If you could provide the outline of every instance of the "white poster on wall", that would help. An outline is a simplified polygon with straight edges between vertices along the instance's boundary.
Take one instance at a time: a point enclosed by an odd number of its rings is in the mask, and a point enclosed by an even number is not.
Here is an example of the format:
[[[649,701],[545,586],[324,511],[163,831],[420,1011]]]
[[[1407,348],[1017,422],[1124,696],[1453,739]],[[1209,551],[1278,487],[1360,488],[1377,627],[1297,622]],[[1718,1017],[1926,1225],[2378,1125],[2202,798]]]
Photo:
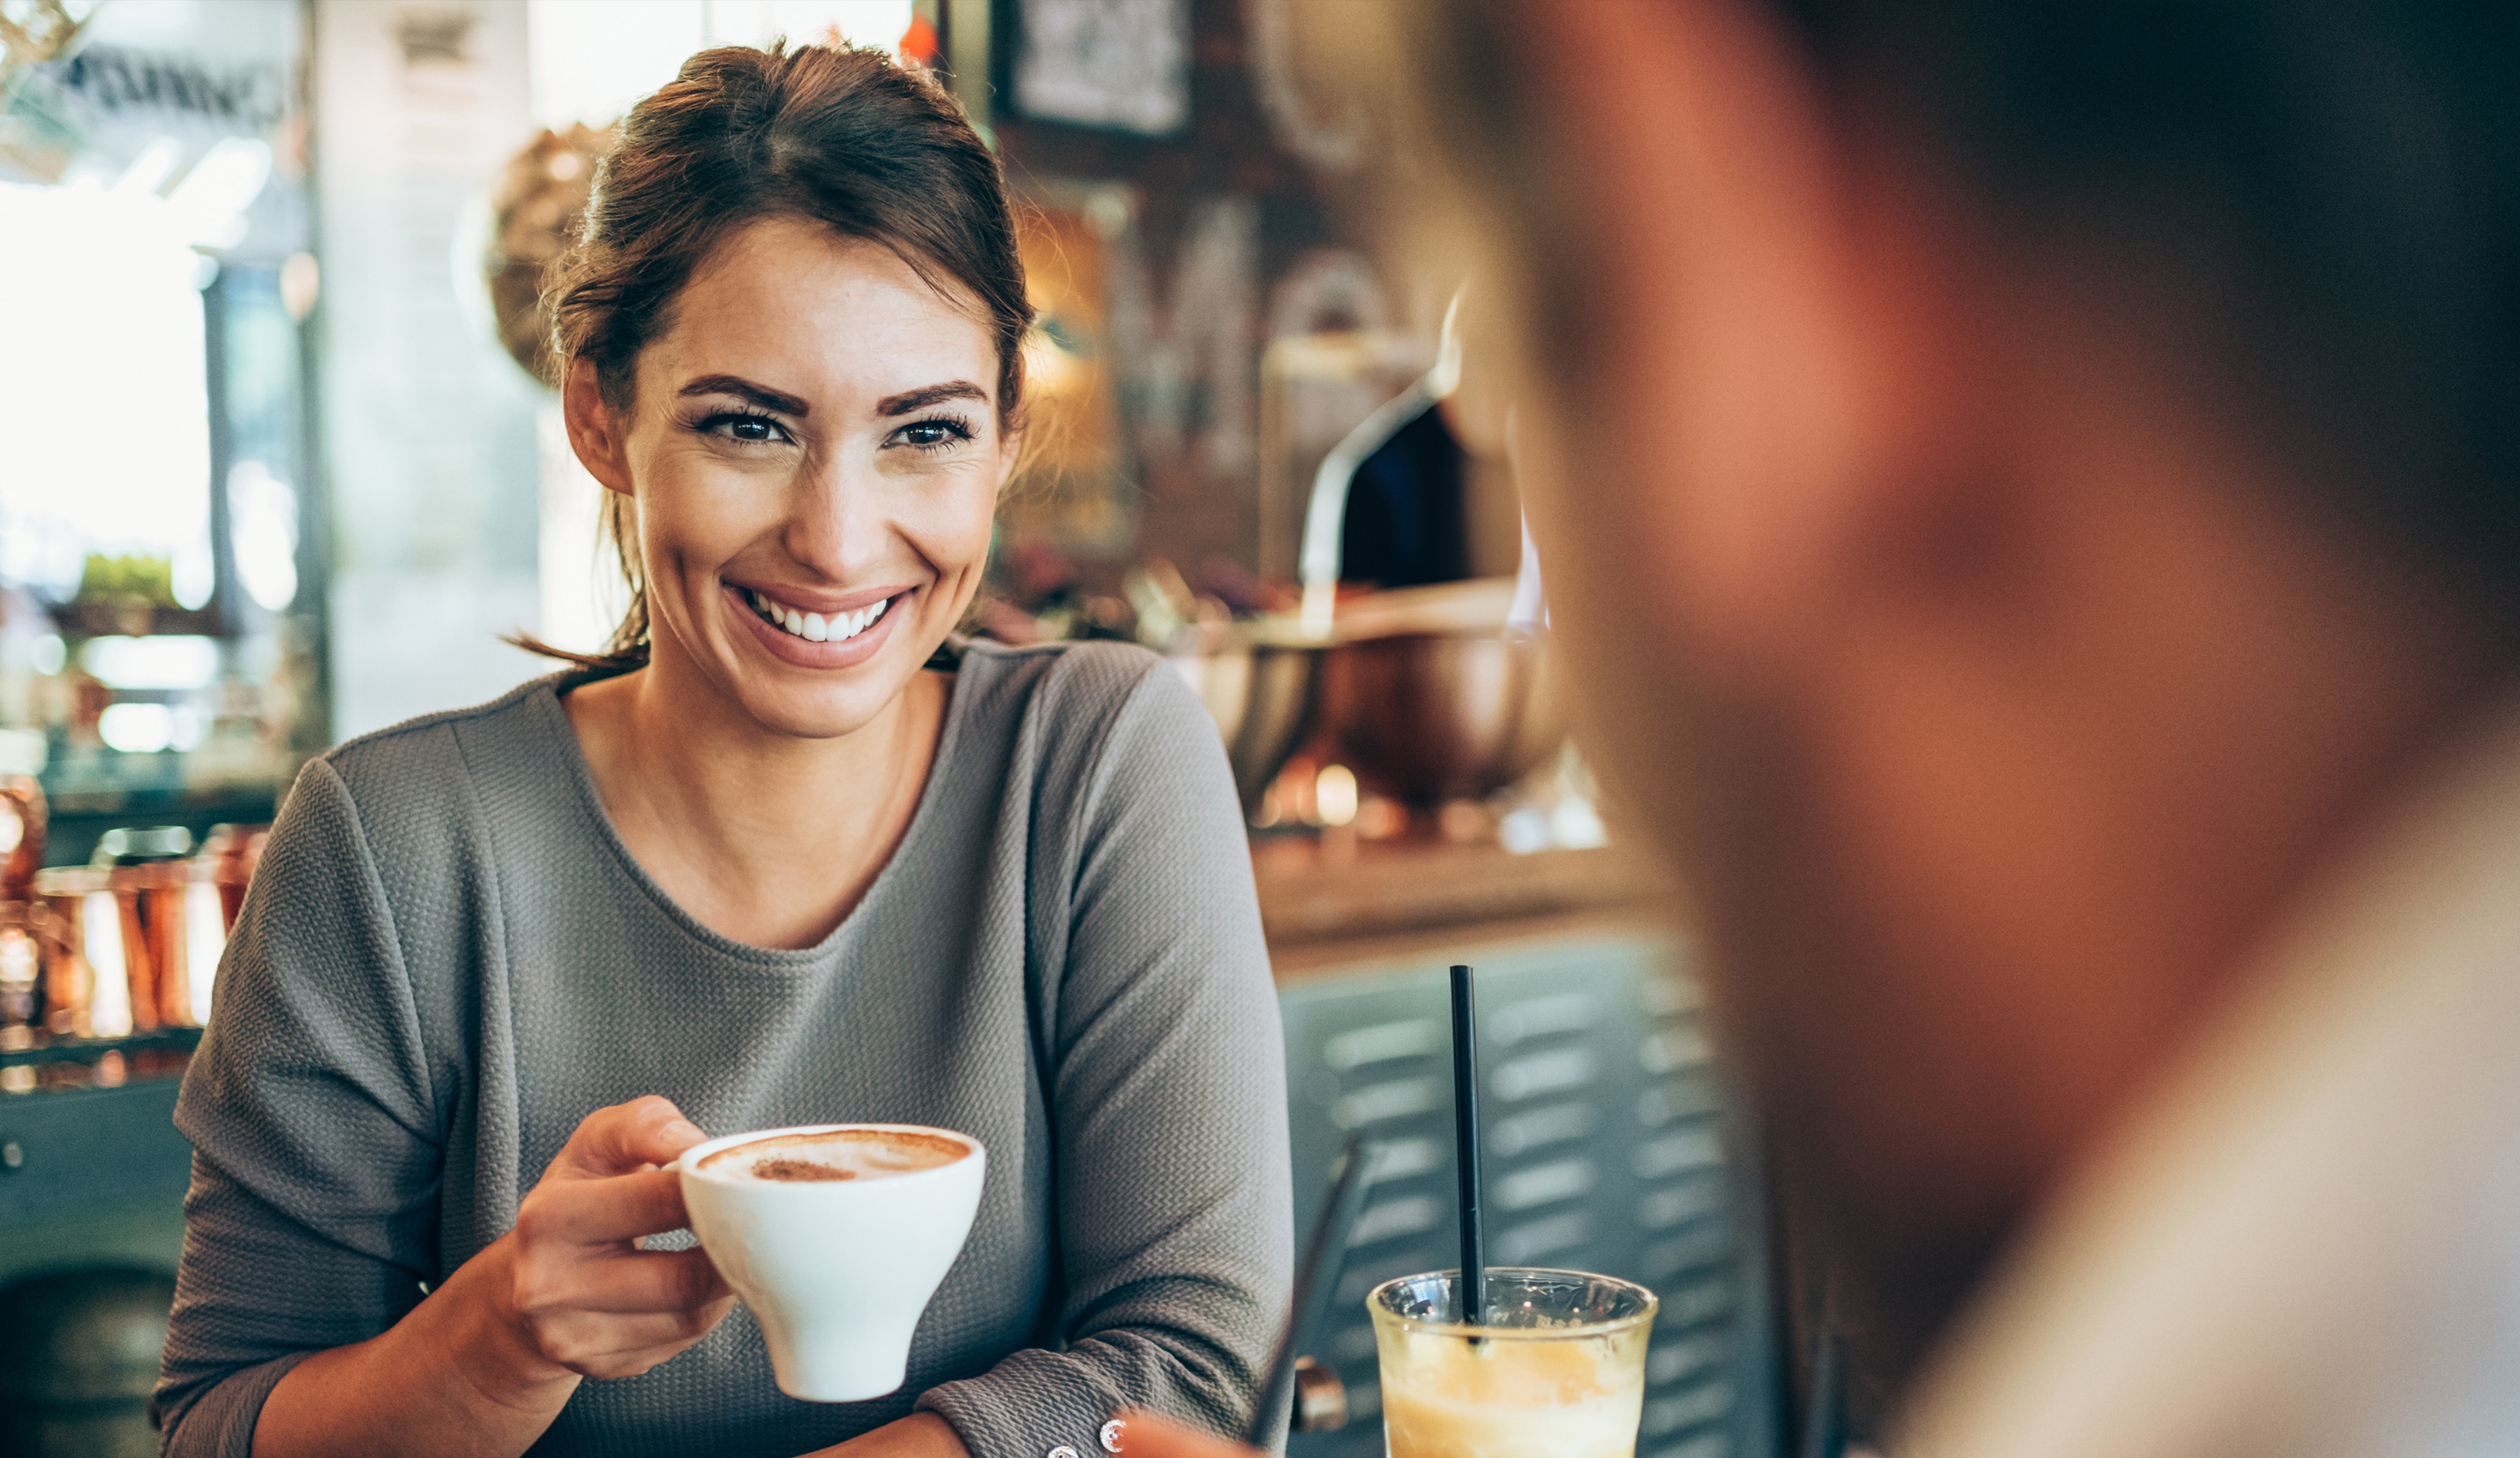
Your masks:
[[[1028,117],[1152,135],[1168,135],[1187,126],[1191,113],[1191,18],[1189,0],[1025,0],[1021,8],[1021,41],[1013,77],[1014,107]]]

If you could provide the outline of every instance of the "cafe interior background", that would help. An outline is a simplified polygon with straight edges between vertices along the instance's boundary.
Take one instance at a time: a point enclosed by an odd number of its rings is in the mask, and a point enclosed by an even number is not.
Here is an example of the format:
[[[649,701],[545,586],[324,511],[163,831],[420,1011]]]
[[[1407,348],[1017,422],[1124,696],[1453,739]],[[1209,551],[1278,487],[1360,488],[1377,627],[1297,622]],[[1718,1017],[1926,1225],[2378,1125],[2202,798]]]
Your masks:
[[[1491,1261],[1585,1267],[1647,1283],[1662,1296],[1640,1454],[1687,1458],[1768,1452],[1816,1375],[1771,1252],[1755,1170],[1699,1026],[1685,950],[1651,874],[1604,833],[1533,606],[1510,474],[1461,452],[1442,423],[1444,297],[1385,279],[1328,201],[1357,145],[1285,80],[1282,0],[0,0],[0,766],[12,810],[0,831],[0,1452],[155,1452],[143,1413],[179,1242],[188,1152],[167,1116],[265,827],[306,756],[410,715],[485,700],[547,668],[505,635],[593,649],[615,620],[621,580],[597,543],[598,488],[569,456],[536,343],[535,282],[574,219],[615,116],[703,45],[840,37],[938,70],[1004,159],[1023,207],[1042,443],[1009,497],[977,631],[1008,640],[1126,637],[1165,654],[1210,706],[1242,792],[1285,1020],[1299,1219],[1307,1219],[1349,1134],[1375,1141],[1375,1180],[1332,1304],[1308,1337],[1306,1456],[1380,1452],[1369,1285],[1454,1261],[1446,965],[1479,968]]]

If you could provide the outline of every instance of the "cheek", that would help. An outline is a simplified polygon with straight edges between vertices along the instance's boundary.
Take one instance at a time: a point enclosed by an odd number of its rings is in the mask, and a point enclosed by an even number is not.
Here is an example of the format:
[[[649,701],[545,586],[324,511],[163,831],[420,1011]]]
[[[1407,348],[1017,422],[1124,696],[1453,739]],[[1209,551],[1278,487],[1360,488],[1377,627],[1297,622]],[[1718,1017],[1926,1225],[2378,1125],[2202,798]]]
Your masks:
[[[1658,492],[1638,487],[1653,464],[1623,444],[1623,435],[1595,429],[1598,406],[1568,412],[1537,390],[1517,392],[1511,455],[1542,567],[1553,652],[1564,668],[1579,737],[1617,802],[1643,820],[1638,829],[1689,868],[1691,847],[1676,833],[1695,829],[1705,816],[1704,785],[1717,740],[1704,721],[1714,715],[1699,648],[1671,590],[1672,577],[1685,569],[1673,548],[1679,534]]]
[[[639,464],[636,506],[643,543],[652,568],[663,576],[679,566],[710,570],[753,540],[778,526],[785,495],[756,478],[731,471],[713,457],[669,449],[656,452]]]
[[[1687,534],[1674,520],[1673,499],[1656,473],[1665,468],[1651,450],[1639,450],[1633,433],[1600,427],[1599,420],[1630,404],[1590,397],[1571,403],[1542,381],[1526,378],[1514,381],[1512,425],[1507,433],[1513,472],[1540,559],[1553,632],[1589,670],[1598,668],[1616,678],[1618,661],[1639,651],[1666,657],[1693,647],[1672,586],[1688,570],[1680,546]]]
[[[996,473],[976,468],[924,487],[895,518],[901,532],[916,550],[943,575],[977,570],[985,561],[993,533],[998,493]]]

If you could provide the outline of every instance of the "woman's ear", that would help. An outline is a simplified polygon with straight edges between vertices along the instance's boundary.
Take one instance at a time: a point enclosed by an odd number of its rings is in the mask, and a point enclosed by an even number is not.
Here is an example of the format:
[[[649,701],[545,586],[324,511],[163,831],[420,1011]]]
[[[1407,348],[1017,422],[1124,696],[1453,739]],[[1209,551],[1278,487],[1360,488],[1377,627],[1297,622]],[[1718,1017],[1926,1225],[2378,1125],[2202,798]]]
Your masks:
[[[627,467],[626,434],[627,421],[618,416],[604,399],[594,365],[587,360],[570,360],[562,387],[563,419],[572,448],[585,469],[606,488],[625,496],[634,495]]]

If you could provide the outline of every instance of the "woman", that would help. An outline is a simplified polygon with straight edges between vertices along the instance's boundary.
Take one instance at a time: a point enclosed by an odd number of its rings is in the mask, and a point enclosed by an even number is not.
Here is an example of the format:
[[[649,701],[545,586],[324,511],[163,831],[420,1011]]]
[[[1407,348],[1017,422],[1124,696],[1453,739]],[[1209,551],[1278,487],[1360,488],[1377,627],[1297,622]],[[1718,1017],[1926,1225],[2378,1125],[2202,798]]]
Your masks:
[[[637,599],[609,654],[481,707],[422,719],[347,744],[306,767],[273,834],[177,1116],[199,1152],[160,1406],[174,1455],[670,1453],[1026,1458],[1110,1446],[1112,1417],[1137,1405],[1219,1426],[1243,1422],[1288,1277],[1282,1068],[1240,825],[1213,728],[1160,661],[1130,648],[944,649],[976,587],[1020,421],[1024,285],[997,165],[946,98],[875,54],[815,48],[707,51],[630,115],[554,305],[571,441],[611,501]],[[759,1333],[689,1240],[669,1161],[707,1132],[860,1119],[955,1127],[988,1147],[988,1189],[965,1253],[926,1312],[901,1393],[874,1402],[820,1407],[776,1392]]]

